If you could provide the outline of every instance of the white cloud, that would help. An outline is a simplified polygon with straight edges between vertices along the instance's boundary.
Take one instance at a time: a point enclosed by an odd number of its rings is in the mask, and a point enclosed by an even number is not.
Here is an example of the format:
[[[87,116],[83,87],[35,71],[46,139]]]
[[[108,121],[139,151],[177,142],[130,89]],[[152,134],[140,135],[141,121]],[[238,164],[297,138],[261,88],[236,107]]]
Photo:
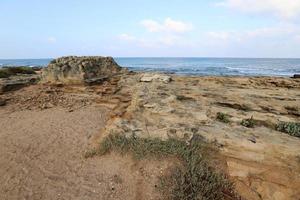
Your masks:
[[[232,8],[243,12],[256,13],[263,13],[261,14],[270,13],[274,14],[277,16],[284,19],[289,19],[294,18],[300,15],[300,0],[224,0],[224,1],[217,3],[217,5]]]
[[[165,32],[182,33],[187,32],[192,30],[193,29],[193,25],[192,24],[180,21],[177,21],[170,18],[166,18],[162,23],[150,19],[141,21],[141,25],[145,27],[149,32]]]
[[[207,41],[220,42],[226,42],[230,44],[230,43],[235,42],[243,43],[251,41],[255,42],[260,41],[271,40],[274,42],[281,42],[284,40],[289,40],[289,38],[296,38],[297,35],[300,35],[300,27],[293,25],[282,24],[282,25],[271,27],[267,27],[249,30],[245,30],[239,31],[235,30],[225,31],[214,31],[206,32],[204,35]]]
[[[153,32],[158,32],[162,30],[163,28],[163,26],[157,22],[153,20],[143,20],[141,23],[148,31]]]
[[[125,33],[122,34],[117,37],[121,40],[126,41],[133,41],[137,39],[133,36]]]
[[[57,41],[58,40],[54,37],[48,37],[47,40],[48,43],[56,43]]]

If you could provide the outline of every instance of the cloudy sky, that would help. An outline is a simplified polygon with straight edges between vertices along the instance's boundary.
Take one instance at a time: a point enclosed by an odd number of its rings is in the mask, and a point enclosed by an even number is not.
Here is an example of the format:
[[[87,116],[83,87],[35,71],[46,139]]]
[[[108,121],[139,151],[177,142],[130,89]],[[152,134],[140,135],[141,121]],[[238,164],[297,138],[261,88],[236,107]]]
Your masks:
[[[300,0],[42,0],[0,0],[0,58],[46,58],[67,55],[103,55],[136,57],[141,56],[220,57],[300,57]]]

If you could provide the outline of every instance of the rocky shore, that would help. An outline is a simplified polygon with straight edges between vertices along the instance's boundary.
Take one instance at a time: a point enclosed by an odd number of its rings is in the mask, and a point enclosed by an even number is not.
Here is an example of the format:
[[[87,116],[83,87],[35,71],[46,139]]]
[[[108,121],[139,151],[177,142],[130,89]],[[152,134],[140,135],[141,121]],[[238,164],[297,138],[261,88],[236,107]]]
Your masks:
[[[129,157],[112,154],[104,157],[83,158],[85,152],[95,149],[107,135],[118,134],[143,138],[158,138],[164,142],[171,138],[189,143],[197,136],[201,136],[218,150],[218,155],[208,154],[213,158],[217,157],[219,169],[223,171],[235,185],[236,190],[242,199],[299,199],[300,180],[300,79],[272,77],[184,77],[173,75],[146,73],[133,73],[120,68],[111,58],[99,57],[67,57],[54,60],[43,72],[38,72],[32,75],[18,75],[27,82],[20,87],[9,87],[10,79],[0,79],[0,127],[0,182],[0,199],[36,199],[40,198],[47,199],[83,199],[167,199],[155,189],[158,184],[158,177],[168,172],[175,159],[134,161]],[[74,193],[73,187],[78,187],[78,192]],[[33,175],[38,171],[39,176]]]

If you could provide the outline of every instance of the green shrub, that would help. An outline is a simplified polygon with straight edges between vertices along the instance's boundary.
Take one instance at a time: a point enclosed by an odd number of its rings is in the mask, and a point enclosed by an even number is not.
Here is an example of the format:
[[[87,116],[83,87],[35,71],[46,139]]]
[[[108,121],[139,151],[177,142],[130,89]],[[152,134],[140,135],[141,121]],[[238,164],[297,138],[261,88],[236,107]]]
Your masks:
[[[276,128],[278,131],[286,133],[292,136],[299,137],[300,137],[300,123],[290,122],[280,122],[277,126]]]
[[[0,69],[0,78],[7,78],[14,75],[21,74],[35,74],[36,72],[30,67],[4,67]]]
[[[110,135],[104,139],[96,153],[89,154],[92,156],[96,154],[101,155],[114,151],[121,153],[121,154],[130,153],[137,159],[143,159],[149,157],[157,157],[174,156],[178,158],[182,161],[182,166],[174,168],[170,174],[161,178],[161,183],[159,188],[163,191],[165,191],[167,196],[171,199],[177,200],[192,200],[203,199],[212,200],[225,199],[225,197],[230,197],[230,199],[236,199],[237,197],[232,183],[227,180],[224,175],[217,173],[214,169],[209,166],[208,161],[209,157],[207,152],[211,147],[199,136],[193,138],[189,145],[183,141],[172,139],[165,141],[158,139],[148,139],[138,138],[133,136],[129,138],[122,135]]]
[[[256,122],[253,118],[253,115],[251,118],[247,119],[243,119],[241,123],[241,125],[246,127],[249,128],[254,128],[256,124]]]
[[[219,121],[223,122],[224,123],[229,123],[230,121],[230,116],[227,114],[220,112],[218,112],[217,115],[216,119]]]
[[[8,70],[0,69],[0,78],[7,78],[11,75],[6,71]]]

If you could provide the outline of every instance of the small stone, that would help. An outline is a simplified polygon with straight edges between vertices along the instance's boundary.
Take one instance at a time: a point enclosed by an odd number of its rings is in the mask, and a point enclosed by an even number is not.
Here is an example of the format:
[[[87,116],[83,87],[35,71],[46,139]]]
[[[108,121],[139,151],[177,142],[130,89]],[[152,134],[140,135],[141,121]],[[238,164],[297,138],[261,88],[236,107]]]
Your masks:
[[[253,143],[256,143],[256,138],[255,137],[251,137],[247,139],[249,140],[249,141]]]

